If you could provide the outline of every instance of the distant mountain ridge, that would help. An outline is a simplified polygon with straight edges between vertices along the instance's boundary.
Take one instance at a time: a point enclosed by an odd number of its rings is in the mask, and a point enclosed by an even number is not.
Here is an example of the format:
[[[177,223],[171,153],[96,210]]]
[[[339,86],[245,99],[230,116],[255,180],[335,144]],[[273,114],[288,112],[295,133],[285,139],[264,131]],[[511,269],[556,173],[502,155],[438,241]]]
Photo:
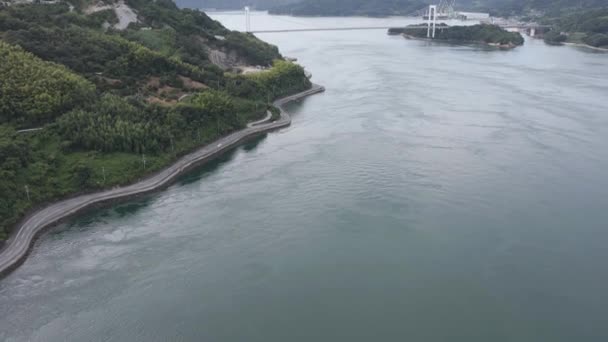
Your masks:
[[[469,9],[489,12],[496,16],[522,15],[531,14],[536,14],[553,15],[576,10],[584,10],[604,7],[608,7],[608,0],[461,0],[457,0],[457,7],[461,10],[460,6]]]
[[[272,14],[285,14],[297,16],[378,16],[401,15],[410,15],[428,6],[434,0],[302,0],[300,2],[273,7],[268,10]]]
[[[229,10],[235,10],[244,8],[245,6],[249,6],[255,9],[264,10],[274,7],[295,3],[300,0],[175,0],[176,4],[181,8],[197,8],[206,9]]]
[[[267,10],[274,14],[285,14],[299,16],[350,16],[359,15],[370,16],[409,15],[424,9],[428,4],[440,2],[438,0],[175,0],[178,6],[184,8],[199,8],[225,10],[231,10],[242,9],[245,5],[260,10]],[[504,16],[534,14],[549,14],[553,15],[575,10],[583,10],[604,7],[608,7],[608,0],[456,0],[456,10],[489,12],[495,16]]]

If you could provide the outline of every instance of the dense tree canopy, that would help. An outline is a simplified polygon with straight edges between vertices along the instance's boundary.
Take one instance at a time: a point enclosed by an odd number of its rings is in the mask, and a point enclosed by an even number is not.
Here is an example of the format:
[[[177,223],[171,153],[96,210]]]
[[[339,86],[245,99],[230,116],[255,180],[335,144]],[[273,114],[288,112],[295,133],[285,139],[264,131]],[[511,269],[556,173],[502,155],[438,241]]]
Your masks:
[[[113,95],[104,95],[96,104],[94,108],[73,110],[62,116],[58,121],[59,132],[64,141],[63,147],[69,147],[74,149],[91,150],[106,152],[111,152],[115,151],[141,153],[147,152],[152,153],[158,153],[170,138],[162,124],[163,118],[154,117],[154,111],[149,111],[144,108],[138,108],[120,97]]]
[[[284,61],[277,60],[269,71],[253,74],[250,77],[264,93],[268,94],[273,98],[281,97],[310,87],[310,81],[304,76],[302,68],[292,63]]]
[[[545,36],[545,40],[550,43],[560,43],[565,41],[580,42],[588,44],[595,47],[608,47],[608,8],[604,9],[600,9],[571,13],[553,18],[546,18],[544,22],[553,26],[553,30]]]
[[[479,24],[481,25],[461,26],[453,26],[441,25],[437,27],[435,39],[442,40],[460,42],[474,42],[491,44],[508,45],[516,46],[524,43],[523,37],[518,32],[509,32],[495,25]],[[410,36],[421,38],[427,38],[427,29],[418,27],[408,27],[392,29],[388,32],[394,34],[399,34],[403,33]]]
[[[216,84],[222,77],[220,69],[206,62],[204,68],[183,62],[178,56],[169,57],[160,52],[155,51],[117,35],[111,35],[96,31],[74,27],[64,29],[35,27],[27,30],[8,31],[5,35],[5,40],[13,44],[18,44],[41,58],[65,65],[88,78],[102,89],[113,88],[123,95],[133,95],[139,92],[151,77],[174,76],[181,75],[192,79],[198,82]]]
[[[64,112],[80,104],[92,100],[94,93],[94,86],[83,78],[71,72],[63,66],[43,61],[15,46],[10,45],[0,41],[0,100],[0,124],[9,122],[22,126],[39,125],[50,121]]]

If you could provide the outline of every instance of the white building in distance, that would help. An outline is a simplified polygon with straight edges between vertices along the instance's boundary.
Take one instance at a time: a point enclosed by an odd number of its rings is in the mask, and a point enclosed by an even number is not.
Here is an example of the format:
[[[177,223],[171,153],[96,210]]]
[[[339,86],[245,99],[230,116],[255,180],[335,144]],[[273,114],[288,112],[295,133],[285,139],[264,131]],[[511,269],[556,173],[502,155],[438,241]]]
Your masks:
[[[490,21],[490,15],[489,13],[475,12],[457,12],[457,18],[461,20],[473,20],[486,21]]]

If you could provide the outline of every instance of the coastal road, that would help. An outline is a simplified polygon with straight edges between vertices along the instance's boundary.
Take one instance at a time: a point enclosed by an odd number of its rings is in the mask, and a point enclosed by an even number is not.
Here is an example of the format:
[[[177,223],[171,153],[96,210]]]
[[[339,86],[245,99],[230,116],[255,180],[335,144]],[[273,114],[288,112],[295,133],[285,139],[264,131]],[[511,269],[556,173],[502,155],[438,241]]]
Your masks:
[[[291,118],[283,107],[286,103],[325,91],[324,86],[314,85],[309,90],[277,100],[273,104],[281,110],[281,115],[279,119],[269,123],[270,113],[262,120],[252,123],[242,130],[235,132],[182,157],[170,166],[136,183],[123,187],[119,187],[99,192],[79,196],[54,203],[29,215],[19,226],[15,227],[11,235],[0,252],[0,276],[6,275],[15,268],[26,258],[35,238],[43,229],[88,207],[114,200],[152,192],[170,184],[175,178],[193,167],[237,146],[242,142],[253,136],[291,125]]]
[[[43,127],[37,127],[39,128],[34,128],[24,129],[16,131],[18,133],[25,133],[39,131],[43,129]]]
[[[266,115],[264,118],[257,121],[251,122],[247,124],[248,129],[249,128],[260,125],[260,124],[264,123],[269,120],[272,116],[272,114],[269,110],[268,112],[267,110]]]

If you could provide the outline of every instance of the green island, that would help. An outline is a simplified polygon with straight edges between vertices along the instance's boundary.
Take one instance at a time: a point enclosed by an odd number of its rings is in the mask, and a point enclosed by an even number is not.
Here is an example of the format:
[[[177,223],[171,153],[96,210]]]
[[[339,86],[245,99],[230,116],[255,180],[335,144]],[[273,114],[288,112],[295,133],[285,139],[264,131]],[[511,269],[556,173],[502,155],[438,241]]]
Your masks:
[[[514,32],[509,32],[496,25],[483,24],[467,26],[449,26],[445,24],[438,24],[436,27],[435,38],[432,40],[459,43],[469,43],[484,44],[501,48],[513,48],[524,44],[524,40],[520,33]],[[402,35],[407,38],[422,39],[428,39],[427,34],[428,30],[426,25],[411,25],[404,28],[391,28],[388,33],[391,35]]]
[[[554,17],[548,17],[543,19],[543,23],[553,26],[552,30],[545,34],[544,39],[548,44],[560,44],[565,43],[582,44],[597,48],[608,49],[608,8],[598,9],[574,12]]]
[[[220,137],[245,127],[248,122],[264,117],[268,110],[277,115],[270,103],[274,100],[312,87],[302,67],[284,60],[276,47],[261,41],[252,35],[228,30],[198,10],[179,9],[171,0],[138,0],[112,1],[75,0],[68,2],[0,5],[0,163],[0,242],[8,237],[13,226],[28,212],[56,200],[132,182],[165,167],[181,156]]]

